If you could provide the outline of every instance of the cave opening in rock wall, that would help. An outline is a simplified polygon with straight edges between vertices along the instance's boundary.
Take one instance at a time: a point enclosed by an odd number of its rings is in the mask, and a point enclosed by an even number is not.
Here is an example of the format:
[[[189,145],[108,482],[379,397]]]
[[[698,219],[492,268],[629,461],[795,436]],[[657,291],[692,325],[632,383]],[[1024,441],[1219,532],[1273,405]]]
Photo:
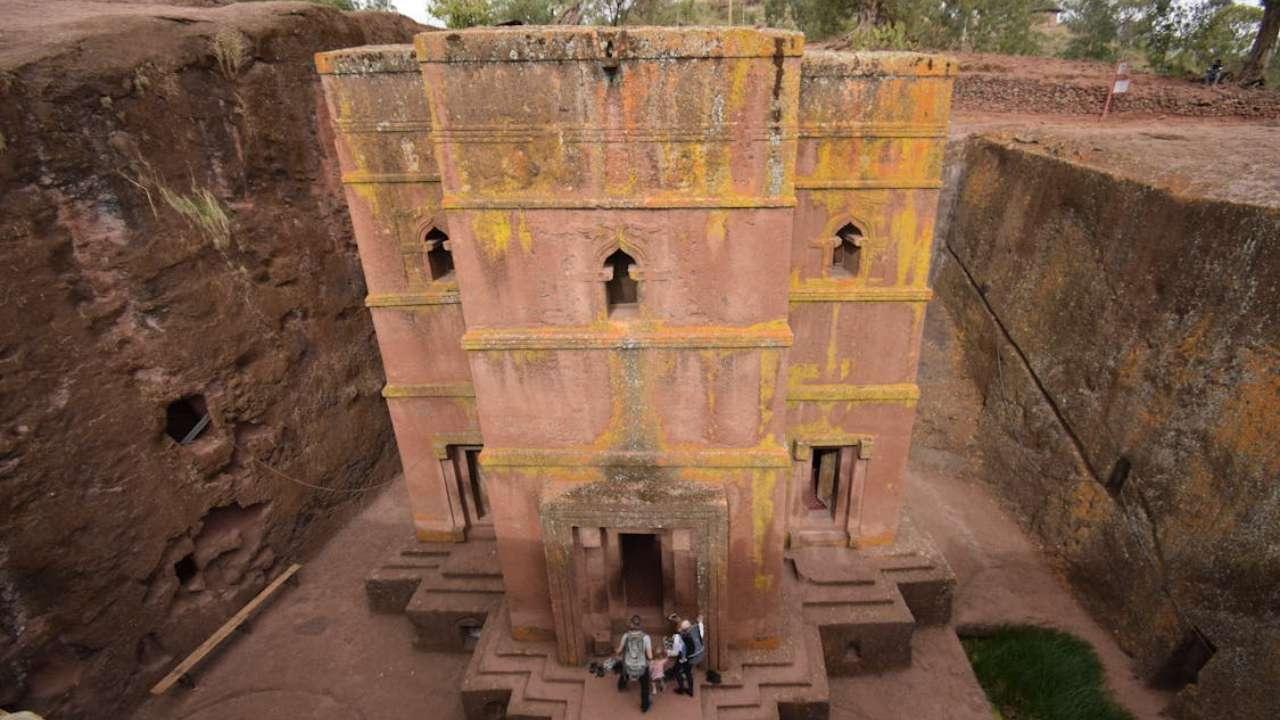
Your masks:
[[[195,577],[200,572],[192,554],[187,554],[174,564],[174,572],[181,586],[187,586]]]
[[[1198,628],[1192,627],[1187,630],[1180,641],[1154,676],[1153,685],[1162,689],[1176,691],[1198,682],[1200,672],[1216,652],[1217,648]]]
[[[1127,457],[1121,456],[1115,463],[1110,474],[1105,483],[1106,490],[1114,497],[1119,496],[1129,476],[1131,468],[1131,462]]]
[[[206,429],[210,422],[207,404],[203,395],[195,395],[182,398],[169,403],[166,409],[166,419],[165,432],[172,439],[182,445],[190,444]]]

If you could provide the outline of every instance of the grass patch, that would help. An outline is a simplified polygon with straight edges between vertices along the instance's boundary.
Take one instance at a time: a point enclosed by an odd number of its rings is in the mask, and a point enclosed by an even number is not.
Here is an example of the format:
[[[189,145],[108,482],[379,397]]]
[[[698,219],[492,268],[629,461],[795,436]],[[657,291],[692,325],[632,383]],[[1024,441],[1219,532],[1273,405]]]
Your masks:
[[[962,642],[979,682],[1000,715],[1006,720],[1133,720],[1132,716],[1115,702],[1107,689],[1101,664],[1091,646],[1078,638],[1060,631],[1031,627],[1006,627],[984,636],[962,638]]]
[[[162,198],[173,210],[177,212],[209,239],[217,250],[225,251],[230,243],[230,219],[213,193],[205,188],[193,188],[192,195],[179,195],[161,184],[158,188]]]

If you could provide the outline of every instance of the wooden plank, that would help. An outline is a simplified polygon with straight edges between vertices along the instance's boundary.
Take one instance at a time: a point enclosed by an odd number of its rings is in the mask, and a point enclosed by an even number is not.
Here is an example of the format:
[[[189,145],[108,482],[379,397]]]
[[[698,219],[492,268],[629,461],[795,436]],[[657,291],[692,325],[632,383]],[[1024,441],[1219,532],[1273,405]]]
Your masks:
[[[153,695],[159,695],[164,693],[199,663],[210,652],[230,635],[261,605],[301,568],[300,564],[295,563],[291,565],[221,627],[149,691]]]

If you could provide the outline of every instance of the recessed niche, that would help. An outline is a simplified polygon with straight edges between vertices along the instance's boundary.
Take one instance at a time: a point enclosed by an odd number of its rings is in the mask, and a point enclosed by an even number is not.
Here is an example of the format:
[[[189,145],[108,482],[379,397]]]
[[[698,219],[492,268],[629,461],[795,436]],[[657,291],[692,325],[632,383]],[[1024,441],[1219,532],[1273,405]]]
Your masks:
[[[636,261],[627,253],[620,249],[610,255],[605,261],[605,267],[611,271],[610,278],[605,282],[608,311],[611,316],[620,311],[634,310],[638,302],[638,283],[631,275],[631,271]]]
[[[836,243],[832,253],[831,272],[832,277],[853,277],[858,275],[861,269],[861,252],[863,241],[863,233],[851,223],[847,223],[836,231]]]
[[[448,235],[436,227],[432,227],[423,238],[427,248],[427,258],[428,270],[431,280],[436,281],[448,278],[454,271],[454,262],[448,244]]]
[[[195,441],[207,428],[211,421],[208,411],[206,401],[202,395],[195,395],[182,398],[169,403],[166,409],[166,421],[165,432],[172,439],[182,445],[186,445]]]

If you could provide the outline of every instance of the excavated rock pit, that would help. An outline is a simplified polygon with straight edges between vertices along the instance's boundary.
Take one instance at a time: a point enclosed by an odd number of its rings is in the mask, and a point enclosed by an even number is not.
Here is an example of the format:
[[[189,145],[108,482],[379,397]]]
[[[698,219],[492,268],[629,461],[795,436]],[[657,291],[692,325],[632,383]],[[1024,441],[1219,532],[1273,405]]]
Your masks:
[[[6,6],[8,30],[0,35],[0,477],[0,708],[31,708],[57,718],[115,717],[278,573],[342,521],[366,493],[394,477],[399,465],[380,391],[383,382],[357,258],[312,65],[313,52],[373,42],[407,41],[419,27],[397,15],[341,13],[304,3],[249,3],[214,9],[116,4],[18,2]]]
[[[1280,699],[1263,689],[1280,683],[1280,497],[1274,488],[1280,468],[1280,208],[1273,193],[1245,193],[1256,203],[1186,194],[1071,159],[1054,143],[981,138],[953,144],[950,226],[936,244],[935,287],[965,352],[956,371],[974,381],[983,399],[975,441],[983,473],[1058,561],[1090,609],[1133,656],[1142,675],[1155,685],[1176,692],[1171,710],[1181,718],[1259,718],[1280,716]],[[1200,163],[1227,163],[1205,144]]]
[[[319,50],[408,40],[418,27],[390,14],[344,14],[305,3],[249,3],[219,8],[21,0],[6,7],[9,28],[0,32],[0,412],[0,707],[29,707],[59,718],[116,717],[281,569],[330,535],[370,490],[391,481],[398,464],[380,391],[383,379],[311,55]],[[950,370],[975,385],[984,401],[971,439],[984,479],[1000,492],[1063,567],[1098,619],[1116,634],[1146,677],[1176,692],[1173,710],[1184,718],[1280,717],[1272,687],[1280,680],[1278,473],[1280,218],[1273,199],[1249,185],[1236,197],[1199,192],[1195,167],[1183,167],[1183,194],[1059,156],[1052,145],[1006,140],[972,139],[953,144],[950,224],[936,242],[936,311],[954,317],[960,361]],[[922,409],[921,432],[948,424]]]

